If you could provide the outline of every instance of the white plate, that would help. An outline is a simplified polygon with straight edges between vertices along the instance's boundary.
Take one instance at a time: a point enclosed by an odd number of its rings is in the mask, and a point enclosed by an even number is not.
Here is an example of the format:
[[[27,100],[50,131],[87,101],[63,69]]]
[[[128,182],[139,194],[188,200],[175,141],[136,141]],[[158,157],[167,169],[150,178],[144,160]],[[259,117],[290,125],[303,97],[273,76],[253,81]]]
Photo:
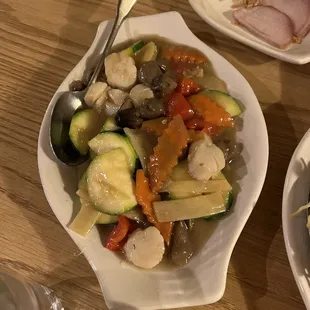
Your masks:
[[[297,64],[305,64],[310,62],[310,34],[307,35],[301,44],[291,44],[286,50],[281,50],[270,45],[256,37],[246,30],[239,26],[233,24],[232,11],[231,6],[233,2],[232,0],[189,0],[190,3],[194,10],[210,25],[219,31],[240,42],[245,44],[266,54],[284,61]]]
[[[88,52],[62,83],[49,104],[41,127],[38,148],[38,163],[41,180],[46,197],[57,218],[81,250],[95,271],[102,289],[107,305],[112,309],[145,309],[172,308],[213,303],[220,299],[224,293],[228,266],[231,254],[235,244],[243,228],[255,205],[261,191],[265,177],[268,159],[268,138],[265,122],[258,102],[252,89],[242,75],[230,64],[223,58],[195,37],[188,28],[180,15],[176,11],[163,14],[143,17],[131,18],[124,23],[116,39],[116,44],[138,35],[157,34],[180,43],[195,47],[205,53],[213,64],[219,77],[227,82],[231,94],[242,101],[247,109],[243,116],[243,130],[238,134],[239,140],[245,145],[242,155],[246,165],[238,169],[237,173],[244,176],[238,182],[241,187],[241,191],[237,197],[232,212],[219,223],[215,230],[198,255],[194,257],[186,267],[180,269],[148,271],[136,269],[102,246],[98,230],[94,229],[87,237],[83,238],[68,230],[67,226],[72,216],[74,202],[76,198],[77,181],[76,170],[56,163],[49,144],[48,131],[52,108],[60,94],[68,89],[68,85],[72,80],[81,78],[86,66],[91,67],[95,62],[103,48],[108,31],[112,24],[108,22],[101,23],[94,41]]]
[[[305,304],[308,310],[310,309],[310,239],[308,229],[306,228],[307,218],[307,210],[294,217],[290,215],[297,210],[301,206],[307,204],[310,188],[310,129],[302,139],[295,151],[290,162],[287,173],[285,183],[283,195],[282,220],[285,243],[288,256],[291,267],[297,284]]]

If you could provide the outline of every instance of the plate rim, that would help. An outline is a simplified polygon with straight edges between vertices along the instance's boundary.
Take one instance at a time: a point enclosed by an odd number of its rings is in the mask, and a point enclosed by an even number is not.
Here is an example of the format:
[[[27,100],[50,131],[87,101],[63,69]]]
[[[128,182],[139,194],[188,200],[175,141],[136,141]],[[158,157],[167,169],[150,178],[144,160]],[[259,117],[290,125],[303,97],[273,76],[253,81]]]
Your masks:
[[[236,32],[232,29],[230,29],[215,21],[205,13],[205,9],[203,7],[202,0],[189,0],[190,4],[196,13],[208,24],[220,32],[237,41],[252,48],[270,56],[283,61],[294,64],[301,65],[306,64],[310,62],[310,54],[302,57],[296,57],[288,55],[285,50],[277,49],[272,46],[268,47],[268,46],[261,45],[257,43],[251,39],[244,37]],[[208,1],[210,0],[203,0]]]
[[[307,293],[309,293],[310,293],[310,285],[307,289],[307,292],[305,290],[304,285],[300,282],[298,273],[295,262],[290,252],[290,242],[291,238],[288,233],[288,210],[287,197],[290,189],[292,188],[290,183],[292,174],[291,172],[295,163],[299,156],[301,150],[307,142],[310,146],[310,130],[309,128],[298,144],[291,158],[286,174],[283,191],[282,200],[282,228],[284,239],[286,252],[293,275],[297,286],[302,297],[304,303],[307,309],[310,309],[310,297]]]

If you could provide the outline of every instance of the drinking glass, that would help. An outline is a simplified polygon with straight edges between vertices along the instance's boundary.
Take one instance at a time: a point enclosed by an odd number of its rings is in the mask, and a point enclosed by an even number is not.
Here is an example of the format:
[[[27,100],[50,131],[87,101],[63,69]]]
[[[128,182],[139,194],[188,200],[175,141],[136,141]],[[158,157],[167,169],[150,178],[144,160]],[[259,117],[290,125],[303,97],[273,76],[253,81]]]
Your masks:
[[[29,281],[17,275],[11,274],[6,273],[0,270],[0,309],[3,310],[62,310],[64,309],[60,300],[54,293],[51,289],[32,281]]]

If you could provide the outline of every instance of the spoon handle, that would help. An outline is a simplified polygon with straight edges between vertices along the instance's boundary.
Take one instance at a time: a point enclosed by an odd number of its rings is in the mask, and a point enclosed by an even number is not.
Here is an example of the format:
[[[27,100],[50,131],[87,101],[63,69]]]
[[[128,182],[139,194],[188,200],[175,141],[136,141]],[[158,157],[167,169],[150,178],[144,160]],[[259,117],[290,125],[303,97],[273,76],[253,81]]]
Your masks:
[[[105,58],[108,55],[111,48],[113,44],[117,34],[123,22],[130,12],[137,0],[119,0],[117,7],[116,16],[112,29],[100,59],[90,80],[88,86],[96,82],[99,75],[103,67]]]

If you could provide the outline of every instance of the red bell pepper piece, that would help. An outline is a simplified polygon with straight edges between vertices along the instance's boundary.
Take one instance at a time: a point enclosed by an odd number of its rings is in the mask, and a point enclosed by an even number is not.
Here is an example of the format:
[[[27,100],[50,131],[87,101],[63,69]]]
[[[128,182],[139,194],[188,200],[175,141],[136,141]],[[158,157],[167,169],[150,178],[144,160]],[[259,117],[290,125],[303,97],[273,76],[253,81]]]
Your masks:
[[[130,230],[131,225],[129,219],[124,216],[119,216],[119,220],[117,226],[112,230],[107,239],[105,247],[110,250],[113,251],[117,251],[121,249],[124,245],[125,244],[128,233],[131,229]]]
[[[186,96],[194,94],[197,94],[201,89],[192,79],[188,78],[183,78],[178,82],[178,86],[176,90],[176,91],[181,93],[182,95]]]
[[[189,103],[188,102],[181,93],[174,92],[171,96],[167,103],[167,116],[169,117],[173,117],[177,115],[181,116],[183,120],[187,120],[193,117],[194,113]]]

